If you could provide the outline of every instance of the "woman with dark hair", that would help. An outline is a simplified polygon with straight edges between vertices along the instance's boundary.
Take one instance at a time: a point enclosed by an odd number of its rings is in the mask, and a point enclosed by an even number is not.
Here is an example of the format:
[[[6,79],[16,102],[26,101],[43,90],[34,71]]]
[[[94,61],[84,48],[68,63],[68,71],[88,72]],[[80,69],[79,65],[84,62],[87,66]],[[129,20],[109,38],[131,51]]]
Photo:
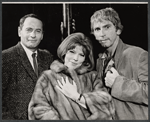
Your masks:
[[[114,112],[114,108],[111,97],[106,91],[104,87],[103,88],[103,83],[98,80],[97,76],[98,76],[96,71],[92,71],[94,64],[92,48],[92,45],[89,39],[84,34],[80,33],[73,33],[66,38],[60,45],[58,48],[57,53],[60,60],[55,60],[51,65],[51,70],[44,71],[38,80],[28,108],[28,114],[29,120],[111,120],[113,116]]]

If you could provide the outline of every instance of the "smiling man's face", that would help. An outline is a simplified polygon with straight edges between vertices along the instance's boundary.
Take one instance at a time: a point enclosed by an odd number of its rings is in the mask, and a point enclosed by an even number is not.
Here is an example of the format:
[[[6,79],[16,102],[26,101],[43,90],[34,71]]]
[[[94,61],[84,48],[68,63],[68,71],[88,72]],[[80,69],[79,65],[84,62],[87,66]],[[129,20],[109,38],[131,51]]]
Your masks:
[[[32,17],[29,17],[25,19],[24,23],[22,28],[18,27],[18,34],[21,39],[22,44],[27,47],[27,48],[31,50],[35,50],[36,49],[43,38],[43,31],[42,26],[43,26],[41,21],[37,19]]]

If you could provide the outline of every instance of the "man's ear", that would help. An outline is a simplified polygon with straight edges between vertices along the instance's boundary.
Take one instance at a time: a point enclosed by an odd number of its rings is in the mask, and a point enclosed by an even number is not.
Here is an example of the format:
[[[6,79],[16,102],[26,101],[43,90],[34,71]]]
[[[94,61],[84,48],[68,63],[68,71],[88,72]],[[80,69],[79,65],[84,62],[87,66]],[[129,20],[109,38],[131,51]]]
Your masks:
[[[18,27],[18,36],[21,37],[21,29],[22,28]]]
[[[119,29],[117,29],[117,35],[119,36],[121,34],[121,30]]]
[[[45,33],[42,33],[41,41],[43,38],[43,34]]]

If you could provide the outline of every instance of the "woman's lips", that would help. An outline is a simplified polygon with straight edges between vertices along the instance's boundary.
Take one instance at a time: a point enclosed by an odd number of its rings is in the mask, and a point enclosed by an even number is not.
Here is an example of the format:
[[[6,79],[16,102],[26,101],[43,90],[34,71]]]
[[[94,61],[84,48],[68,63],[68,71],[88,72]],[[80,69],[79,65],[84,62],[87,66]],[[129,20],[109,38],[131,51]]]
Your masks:
[[[71,62],[72,65],[75,66],[77,65],[77,63]]]

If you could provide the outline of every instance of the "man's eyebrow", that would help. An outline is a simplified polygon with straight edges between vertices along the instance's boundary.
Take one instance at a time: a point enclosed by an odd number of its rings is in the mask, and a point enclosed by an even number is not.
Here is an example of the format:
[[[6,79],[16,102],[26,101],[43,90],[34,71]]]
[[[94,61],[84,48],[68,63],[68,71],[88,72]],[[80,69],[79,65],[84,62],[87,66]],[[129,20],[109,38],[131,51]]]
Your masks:
[[[36,30],[43,30],[41,28],[37,28]]]
[[[104,25],[103,26],[103,27],[110,26],[112,25],[109,23]]]
[[[33,29],[31,27],[27,27],[24,29]]]
[[[100,29],[100,27],[96,27],[93,29]]]

